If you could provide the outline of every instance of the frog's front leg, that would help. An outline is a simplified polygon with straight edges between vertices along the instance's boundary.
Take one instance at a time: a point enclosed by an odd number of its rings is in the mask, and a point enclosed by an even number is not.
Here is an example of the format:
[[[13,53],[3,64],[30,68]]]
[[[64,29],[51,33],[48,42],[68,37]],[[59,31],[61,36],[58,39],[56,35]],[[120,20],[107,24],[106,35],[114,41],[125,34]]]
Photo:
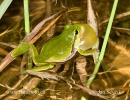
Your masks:
[[[94,63],[96,64],[98,60],[99,55],[99,51],[98,48],[91,48],[93,49],[85,50],[79,49],[78,52],[82,55],[86,56],[91,55],[93,56]]]
[[[97,41],[93,47],[92,48],[92,49],[96,49],[97,51],[93,53],[93,57],[95,65],[97,64],[100,52],[99,49],[99,39],[97,39]]]

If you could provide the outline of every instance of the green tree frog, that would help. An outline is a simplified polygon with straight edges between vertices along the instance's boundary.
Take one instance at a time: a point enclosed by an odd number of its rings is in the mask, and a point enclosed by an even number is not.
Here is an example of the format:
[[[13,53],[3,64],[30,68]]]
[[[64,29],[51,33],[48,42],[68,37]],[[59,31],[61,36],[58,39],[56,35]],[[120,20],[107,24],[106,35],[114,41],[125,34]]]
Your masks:
[[[64,62],[70,59],[74,56],[77,51],[82,55],[88,56],[86,55],[92,55],[93,51],[94,52],[96,51],[91,49],[96,42],[98,38],[97,37],[95,32],[92,27],[86,24],[77,24],[69,25],[69,24],[65,26],[64,29],[61,34],[51,39],[44,44],[41,49],[40,53],[38,53],[36,48],[33,44],[29,44],[25,42],[21,43],[18,47],[14,49],[11,55],[13,57],[19,56],[19,55],[23,54],[29,50],[31,51],[32,58],[35,65],[38,66],[31,70],[36,71],[46,70],[53,67],[54,65],[51,63],[56,62]]]

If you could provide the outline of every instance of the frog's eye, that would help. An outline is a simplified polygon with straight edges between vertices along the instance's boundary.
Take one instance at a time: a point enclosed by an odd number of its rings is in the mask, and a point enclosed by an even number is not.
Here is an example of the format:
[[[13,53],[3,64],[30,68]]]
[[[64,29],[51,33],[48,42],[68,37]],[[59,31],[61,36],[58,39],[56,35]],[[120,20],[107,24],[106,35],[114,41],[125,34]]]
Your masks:
[[[75,35],[78,35],[78,30],[75,30]]]

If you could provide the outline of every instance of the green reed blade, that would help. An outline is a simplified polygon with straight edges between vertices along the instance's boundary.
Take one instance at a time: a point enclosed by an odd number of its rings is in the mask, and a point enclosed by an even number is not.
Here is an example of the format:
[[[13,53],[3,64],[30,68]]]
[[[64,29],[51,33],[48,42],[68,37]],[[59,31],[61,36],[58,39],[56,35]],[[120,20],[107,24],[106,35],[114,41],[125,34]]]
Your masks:
[[[94,70],[94,71],[88,80],[86,86],[88,88],[90,88],[90,86],[94,78],[95,78],[100,66],[102,59],[103,59],[107,44],[108,40],[112,25],[116,10],[118,2],[118,0],[114,0],[114,2],[112,10],[109,21],[106,32],[102,47],[101,52],[99,56],[99,58]]]
[[[5,0],[1,3],[0,8],[0,20],[4,14],[5,13],[7,9],[10,5],[12,1],[13,0]]]

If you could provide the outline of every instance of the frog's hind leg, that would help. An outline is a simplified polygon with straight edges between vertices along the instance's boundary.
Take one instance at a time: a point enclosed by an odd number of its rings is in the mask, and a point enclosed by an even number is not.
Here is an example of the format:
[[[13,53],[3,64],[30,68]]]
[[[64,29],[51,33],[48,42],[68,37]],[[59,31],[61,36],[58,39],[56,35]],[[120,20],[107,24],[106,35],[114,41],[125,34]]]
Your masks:
[[[54,65],[50,63],[48,63],[42,66],[36,66],[33,68],[28,70],[33,71],[35,71],[33,72],[38,71],[43,71],[54,67]]]
[[[29,70],[34,71],[41,71],[46,70],[53,67],[54,65],[48,62],[44,62],[44,61],[40,55],[39,55],[37,50],[35,46],[32,44],[30,44],[30,48],[33,61],[36,66],[37,67],[35,67],[32,69]],[[44,56],[43,54],[42,56]]]

